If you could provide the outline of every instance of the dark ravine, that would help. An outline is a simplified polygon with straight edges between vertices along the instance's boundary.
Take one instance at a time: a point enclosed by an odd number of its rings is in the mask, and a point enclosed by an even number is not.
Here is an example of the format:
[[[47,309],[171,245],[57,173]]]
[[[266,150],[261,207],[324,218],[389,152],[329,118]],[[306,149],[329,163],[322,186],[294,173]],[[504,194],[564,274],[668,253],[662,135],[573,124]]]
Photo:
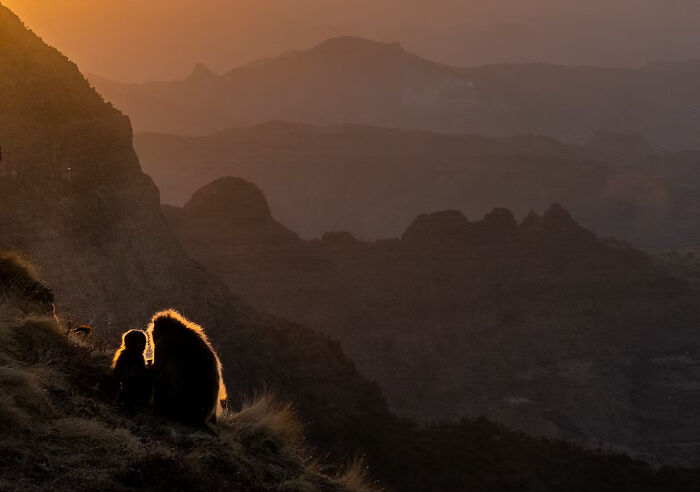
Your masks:
[[[189,253],[255,306],[336,337],[364,375],[377,380],[395,412],[421,421],[450,420],[483,415],[532,434],[561,437],[593,446],[605,445],[661,462],[695,463],[700,451],[698,412],[700,369],[697,362],[698,293],[689,284],[658,269],[646,254],[616,240],[602,240],[579,226],[566,210],[553,204],[541,217],[532,211],[519,225],[507,209],[496,209],[477,222],[454,210],[418,216],[399,239],[363,242],[346,233],[327,233],[320,239],[305,242],[274,219],[259,188],[239,178],[222,178],[200,189],[183,208],[164,206],[165,213]]]

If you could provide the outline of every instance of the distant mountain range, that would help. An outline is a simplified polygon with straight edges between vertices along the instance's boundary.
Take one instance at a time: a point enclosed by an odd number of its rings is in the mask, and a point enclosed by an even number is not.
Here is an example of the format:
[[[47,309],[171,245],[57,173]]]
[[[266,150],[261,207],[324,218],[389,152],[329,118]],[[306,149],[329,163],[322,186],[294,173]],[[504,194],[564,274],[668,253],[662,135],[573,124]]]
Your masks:
[[[543,64],[505,64],[460,68],[432,62],[407,52],[399,44],[374,42],[365,39],[345,37],[329,40],[307,51],[292,51],[281,56],[244,65],[219,76],[200,64],[183,80],[131,84],[109,81],[95,75],[88,78],[101,94],[130,116],[136,132],[151,131],[200,135],[233,127],[254,125],[273,120],[286,120],[319,124],[357,123],[401,128],[474,133],[496,136],[523,134],[549,135],[566,141],[581,142],[599,130],[640,134],[655,146],[663,148],[700,149],[700,62],[657,63],[637,68],[572,67]]]
[[[480,220],[469,220],[457,210],[419,215],[399,238],[365,243],[342,231],[325,234],[320,240],[304,241],[273,218],[261,190],[240,178],[222,178],[198,190],[183,208],[164,206],[165,215],[187,251],[211,271],[215,271],[236,292],[261,309],[298,322],[338,339],[366,377],[376,379],[394,411],[421,421],[483,416],[531,434],[561,437],[593,446],[613,446],[653,460],[695,463],[700,456],[700,418],[696,411],[700,398],[700,353],[697,346],[698,294],[687,283],[659,270],[645,254],[613,240],[602,240],[579,226],[562,206],[549,206],[542,216],[532,212],[518,224],[510,211],[496,208]]]
[[[410,221],[419,214],[444,209],[462,210],[470,218],[479,217],[501,205],[523,219],[530,209],[543,210],[553,202],[561,203],[585,226],[601,236],[614,236],[641,248],[658,249],[698,245],[700,237],[700,152],[655,152],[645,139],[635,135],[599,132],[584,145],[565,144],[550,138],[530,136],[491,138],[469,135],[423,132],[354,125],[321,126],[278,122],[233,130],[202,137],[187,137],[149,133],[135,135],[135,146],[145,170],[154,178],[164,203],[182,205],[197,188],[226,175],[239,176],[258,184],[268,197],[274,215],[305,238],[318,237],[327,231],[347,230],[363,240],[399,236]]]

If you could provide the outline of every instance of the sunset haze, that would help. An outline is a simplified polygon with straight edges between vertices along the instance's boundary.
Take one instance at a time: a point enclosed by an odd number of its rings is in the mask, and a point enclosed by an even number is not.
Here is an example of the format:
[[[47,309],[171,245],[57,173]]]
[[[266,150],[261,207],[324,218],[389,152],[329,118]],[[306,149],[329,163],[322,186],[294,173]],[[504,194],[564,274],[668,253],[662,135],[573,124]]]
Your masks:
[[[659,0],[572,1],[536,0],[530,2],[465,0],[356,0],[351,2],[340,0],[202,0],[5,0],[3,4],[12,9],[47,42],[59,47],[85,71],[116,80],[133,81],[168,79],[185,76],[194,64],[200,62],[219,72],[258,58],[277,55],[292,49],[306,49],[330,37],[349,35],[402,43],[407,50],[431,59],[460,66],[505,62],[546,62],[566,64],[619,65],[638,65],[661,59],[677,60],[695,57],[694,48],[700,40],[696,27],[700,18],[700,3],[690,0],[680,0],[670,3]]]

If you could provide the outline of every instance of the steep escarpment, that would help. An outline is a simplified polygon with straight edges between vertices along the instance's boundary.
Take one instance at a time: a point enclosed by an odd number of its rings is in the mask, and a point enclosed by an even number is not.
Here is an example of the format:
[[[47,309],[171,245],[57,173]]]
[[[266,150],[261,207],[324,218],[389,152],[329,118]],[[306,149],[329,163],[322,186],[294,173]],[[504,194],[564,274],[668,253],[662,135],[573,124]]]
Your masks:
[[[217,271],[230,287],[258,307],[331,335],[339,341],[364,375],[376,379],[394,411],[424,421],[484,416],[533,434],[563,437],[594,446],[604,444],[655,460],[692,462],[698,454],[697,385],[700,378],[695,341],[698,326],[697,293],[684,281],[658,270],[644,253],[616,240],[603,240],[581,227],[563,207],[553,204],[541,215],[532,212],[519,224],[507,209],[495,209],[480,220],[468,220],[460,211],[445,211],[417,216],[400,238],[363,243],[346,233],[331,233],[313,241],[291,240],[271,241],[263,232],[255,242],[256,231],[275,220],[268,216],[255,224],[230,224],[206,212],[203,200],[248,208],[247,201],[262,202],[256,186],[249,184],[245,193],[219,188],[225,196],[195,194],[183,209],[168,208],[170,216],[180,217],[172,224],[186,249],[206,267]]]
[[[127,118],[102,100],[71,61],[27,30],[13,13],[0,5],[0,145],[3,149],[0,173],[0,247],[16,250],[38,261],[43,278],[53,285],[58,311],[74,323],[89,323],[95,327],[95,335],[111,345],[128,328],[142,328],[154,311],[173,307],[205,327],[223,360],[233,406],[267,387],[277,391],[281,400],[294,401],[313,441],[344,456],[360,446],[355,434],[356,421],[375,414],[390,418],[377,386],[360,377],[334,341],[297,326],[259,313],[231,295],[226,286],[188,257],[169,228],[161,212],[157,187],[142,171],[131,143],[131,128]],[[361,406],[361,414],[352,413]]]

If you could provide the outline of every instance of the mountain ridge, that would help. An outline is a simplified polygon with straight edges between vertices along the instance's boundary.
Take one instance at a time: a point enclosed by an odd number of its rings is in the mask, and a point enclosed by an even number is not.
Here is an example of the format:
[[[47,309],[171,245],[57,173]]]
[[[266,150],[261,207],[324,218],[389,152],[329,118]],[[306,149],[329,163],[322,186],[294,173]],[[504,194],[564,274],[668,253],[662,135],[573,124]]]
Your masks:
[[[562,203],[584,226],[602,237],[615,236],[647,251],[690,246],[700,241],[700,224],[696,221],[700,183],[695,171],[699,152],[670,152],[656,149],[640,136],[603,132],[596,133],[586,144],[572,144],[537,135],[495,137],[348,124],[320,126],[307,123],[276,121],[249,127],[230,129],[209,136],[191,137],[154,133],[136,134],[134,143],[144,167],[159,185],[164,203],[182,206],[196,189],[222,176],[239,176],[262,187],[276,217],[304,238],[320,237],[325,231],[346,230],[361,239],[370,240],[401,235],[407,222],[427,210],[462,209],[469,216],[481,216],[500,205],[511,210],[520,219],[532,208],[543,210],[551,203]]]
[[[504,136],[516,134],[545,134],[570,142],[583,142],[598,130],[640,134],[655,146],[675,149],[700,148],[694,132],[698,109],[686,103],[696,98],[700,71],[695,61],[647,65],[636,68],[608,68],[530,63],[456,67],[435,62],[407,52],[397,43],[382,43],[354,37],[341,37],[328,40],[306,50],[300,50],[238,66],[206,82],[186,80],[133,84],[123,84],[99,78],[91,79],[102,94],[132,116],[136,130],[201,135],[239,126],[249,126],[272,120],[288,120],[319,124],[357,123],[413,129]]]

